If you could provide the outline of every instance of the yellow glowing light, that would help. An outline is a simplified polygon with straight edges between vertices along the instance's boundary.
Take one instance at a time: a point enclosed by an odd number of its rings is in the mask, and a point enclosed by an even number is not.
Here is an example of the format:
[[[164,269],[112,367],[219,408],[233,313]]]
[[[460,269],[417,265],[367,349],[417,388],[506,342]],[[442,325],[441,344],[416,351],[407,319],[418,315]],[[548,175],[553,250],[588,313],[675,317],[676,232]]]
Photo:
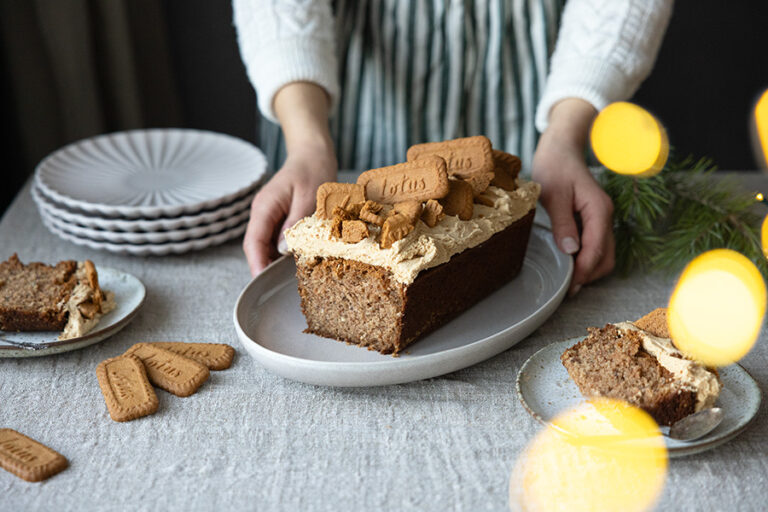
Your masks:
[[[762,202],[764,199],[764,195],[761,193],[757,193],[755,197],[756,200],[760,202]]]
[[[759,143],[761,147],[764,160],[764,164],[768,167],[768,89],[762,95],[758,101],[755,108],[755,121]]]
[[[759,335],[766,308],[766,287],[760,272],[752,262],[740,253],[726,249],[717,249],[698,256],[684,270],[670,299],[667,317],[670,334],[676,346],[687,355],[710,366],[724,366],[737,361],[749,352]]]
[[[603,165],[616,173],[638,177],[649,177],[659,173],[666,163],[669,151],[669,145],[665,129],[651,114],[641,107],[627,102],[616,102],[605,107],[597,116],[591,128],[590,139],[594,154]]]
[[[767,259],[768,257],[768,216],[766,216],[762,224],[761,229],[761,244],[763,253]]]
[[[547,429],[539,433],[516,463],[510,481],[510,509],[515,510],[538,511],[578,511],[607,510],[640,511],[649,509],[655,504],[663,488],[667,470],[667,452],[663,438],[653,419],[645,412],[621,401],[606,399],[597,399],[578,406],[558,416]]]

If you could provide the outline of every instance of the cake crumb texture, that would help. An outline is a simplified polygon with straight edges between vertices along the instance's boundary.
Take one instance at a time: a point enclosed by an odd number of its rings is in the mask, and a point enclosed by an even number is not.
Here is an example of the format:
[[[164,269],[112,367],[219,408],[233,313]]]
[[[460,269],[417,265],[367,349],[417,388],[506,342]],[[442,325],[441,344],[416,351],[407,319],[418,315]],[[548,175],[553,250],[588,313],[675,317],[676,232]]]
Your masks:
[[[621,330],[609,324],[600,329],[592,328],[589,336],[564,352],[560,359],[571,377],[585,397],[605,397],[623,400],[646,411],[661,425],[670,425],[695,411],[696,392],[683,388],[673,377],[653,356],[643,350],[641,337],[637,332]]]
[[[308,324],[308,332],[358,345],[387,354],[396,353],[406,345],[400,338],[404,305],[404,286],[391,279],[391,274],[383,268],[340,258],[317,258],[297,265],[297,276],[302,309]]]
[[[0,330],[11,331],[59,331],[63,329],[67,320],[64,306],[76,284],[77,261],[69,260],[60,262],[53,266],[37,262],[22,265],[16,253],[6,261],[0,263]]]

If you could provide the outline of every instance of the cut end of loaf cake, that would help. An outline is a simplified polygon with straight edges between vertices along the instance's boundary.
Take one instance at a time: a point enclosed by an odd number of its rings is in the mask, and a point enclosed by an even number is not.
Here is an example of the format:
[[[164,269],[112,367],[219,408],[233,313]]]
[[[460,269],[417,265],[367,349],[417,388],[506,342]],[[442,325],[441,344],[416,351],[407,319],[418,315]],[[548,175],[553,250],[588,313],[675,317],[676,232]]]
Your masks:
[[[359,262],[337,258],[318,258],[297,264],[297,276],[302,310],[308,324],[307,332],[351,343],[387,354],[398,353],[411,341],[400,337],[402,329],[402,314],[405,303],[405,287],[392,279],[390,273],[384,269]]]

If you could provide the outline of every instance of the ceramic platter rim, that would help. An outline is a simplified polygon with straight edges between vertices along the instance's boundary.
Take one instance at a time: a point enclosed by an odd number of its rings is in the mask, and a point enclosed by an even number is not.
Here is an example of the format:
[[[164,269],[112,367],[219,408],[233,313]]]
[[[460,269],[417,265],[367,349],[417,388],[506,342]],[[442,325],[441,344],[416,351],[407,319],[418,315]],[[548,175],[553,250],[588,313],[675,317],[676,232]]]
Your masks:
[[[762,391],[753,376],[739,364],[736,364],[720,369],[722,379],[726,380],[724,387],[728,382],[739,378],[744,379],[751,388],[754,394],[751,398],[754,402],[746,412],[735,417],[741,421],[733,429],[721,432],[716,429],[711,433],[699,439],[686,443],[664,437],[670,457],[680,457],[695,454],[715,448],[735,438],[750,426],[757,416],[762,398]],[[568,401],[567,407],[582,402],[581,396],[572,380],[567,377],[567,372],[559,361],[559,356],[564,350],[585,338],[584,336],[551,343],[537,351],[526,360],[521,367],[516,378],[515,388],[518,399],[528,413],[540,424],[548,426],[549,422],[542,417],[542,412],[526,400],[524,388],[529,389],[531,378],[528,374],[534,372],[534,365],[559,365],[558,370],[562,369],[564,380],[573,387],[567,391],[579,397]],[[716,405],[721,405],[722,394]],[[556,354],[552,358],[548,358],[550,353]]]
[[[564,297],[573,271],[573,259],[559,251],[552,240],[551,233],[547,228],[535,225],[529,243],[529,254],[532,244],[543,244],[543,250],[551,251],[557,267],[551,272],[559,272],[553,279],[556,283],[551,294],[538,303],[538,308],[526,317],[485,338],[473,339],[465,344],[417,356],[405,354],[399,357],[381,356],[381,361],[323,361],[303,358],[271,350],[249,335],[247,304],[256,302],[287,286],[292,286],[297,296],[294,282],[280,276],[293,268],[293,258],[283,257],[274,262],[243,289],[234,307],[233,320],[239,339],[250,355],[266,368],[284,377],[310,384],[343,387],[364,387],[412,382],[445,374],[476,364],[500,353],[522,340],[542,324],[556,309]],[[361,351],[365,349],[346,345],[345,349]],[[294,326],[299,334],[307,324]],[[524,263],[523,272],[532,272]],[[265,288],[263,293],[258,292],[259,285]],[[514,280],[505,286],[516,286]],[[471,309],[461,315],[470,315]]]
[[[44,158],[35,169],[34,182],[45,195],[71,209],[80,210],[84,213],[111,217],[144,218],[171,217],[208,210],[230,202],[247,191],[255,188],[265,176],[267,166],[266,159],[260,150],[244,140],[225,134],[202,130],[174,128],[159,128],[122,131],[99,135],[68,144]],[[182,201],[174,193],[175,200],[168,194],[148,193],[142,197],[164,197],[165,204],[135,206],[92,201],[56,190],[55,181],[65,181],[64,188],[73,180],[84,179],[79,185],[81,189],[88,189],[91,184],[85,182],[89,177],[81,177],[83,169],[98,168],[103,170],[106,166],[93,164],[93,160],[118,162],[118,158],[128,160],[134,159],[139,161],[138,166],[131,162],[124,169],[129,168],[131,172],[118,171],[99,179],[111,181],[109,190],[120,189],[119,179],[138,169],[147,169],[134,145],[136,137],[148,141],[155,138],[167,140],[197,138],[196,143],[183,149],[190,150],[188,156],[201,148],[200,139],[208,145],[206,155],[211,156],[211,148],[220,147],[219,154],[231,158],[236,154],[242,160],[238,162],[237,172],[226,174],[231,183],[221,179],[221,169],[216,175],[222,187],[214,197],[206,195],[204,199]],[[100,144],[113,144],[116,148],[118,144],[124,145],[107,154]],[[178,157],[178,149],[168,149],[174,159]],[[82,162],[83,152],[88,157],[88,162]],[[73,165],[77,165],[80,172],[72,172]],[[176,187],[188,189],[188,185],[177,184]],[[207,187],[201,186],[196,190],[196,194]],[[206,171],[199,174],[208,179]],[[156,143],[146,142],[150,146]],[[158,177],[164,174],[154,173]]]
[[[103,281],[104,289],[109,291],[112,278],[130,280],[132,287],[139,297],[135,305],[128,311],[108,324],[98,324],[94,330],[80,337],[67,340],[57,340],[45,343],[41,348],[31,349],[9,345],[0,345],[0,359],[7,358],[19,358],[47,356],[81,349],[102,341],[112,336],[127,326],[136,316],[146,300],[146,287],[136,276],[118,269],[96,265],[99,278]],[[15,334],[0,330],[0,339],[11,337]],[[54,339],[58,336],[58,332],[50,332]]]

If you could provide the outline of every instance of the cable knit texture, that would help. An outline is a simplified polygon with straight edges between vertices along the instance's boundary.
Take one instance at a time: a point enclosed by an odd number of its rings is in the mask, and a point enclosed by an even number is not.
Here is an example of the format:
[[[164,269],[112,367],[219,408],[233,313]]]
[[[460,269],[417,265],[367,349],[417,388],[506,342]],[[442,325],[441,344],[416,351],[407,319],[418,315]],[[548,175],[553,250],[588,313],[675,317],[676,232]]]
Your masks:
[[[599,110],[611,102],[629,98],[651,70],[672,11],[673,0],[571,0],[566,4],[547,82],[536,113],[536,127],[541,132],[546,128],[550,109],[559,100],[569,97],[583,98]],[[270,120],[276,121],[272,103],[274,96],[281,87],[293,81],[310,81],[322,86],[329,94],[333,107],[337,104],[340,90],[334,35],[334,20],[329,0],[233,0],[234,18],[242,57],[250,79],[257,93],[260,111]]]
[[[233,0],[234,23],[237,29],[240,52],[250,80],[257,93],[258,105],[264,116],[277,123],[273,105],[274,96],[282,87],[292,82],[301,81],[313,82],[324,88],[330,97],[332,109],[336,106],[339,95],[339,86],[332,11],[328,0]]]
[[[547,126],[549,113],[553,105],[564,98],[575,97],[585,99],[599,111],[609,103],[630,98],[651,70],[672,12],[673,0],[570,0],[566,5],[562,19],[556,47],[551,59],[550,72],[536,115],[536,128],[543,133]]]

